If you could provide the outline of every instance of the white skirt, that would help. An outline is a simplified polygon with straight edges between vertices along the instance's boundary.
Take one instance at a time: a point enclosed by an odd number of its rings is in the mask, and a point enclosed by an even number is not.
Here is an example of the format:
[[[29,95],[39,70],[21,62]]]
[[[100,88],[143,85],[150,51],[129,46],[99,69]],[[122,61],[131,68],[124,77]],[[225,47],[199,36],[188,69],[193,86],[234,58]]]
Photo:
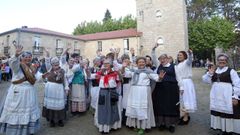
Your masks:
[[[98,87],[91,87],[91,92],[90,90],[91,94],[90,92],[91,96],[91,107],[95,109],[96,109],[97,101],[99,94],[100,88]]]
[[[12,84],[8,90],[8,91],[0,119],[0,123],[7,123],[13,125],[27,125],[31,122],[36,122],[40,117],[40,110],[38,106],[37,92],[35,87],[27,82],[26,81],[24,82],[16,85]]]
[[[155,121],[153,109],[152,100],[151,90],[150,86],[132,86],[129,93],[128,98],[126,113],[127,119],[126,125],[130,127],[140,128],[145,129],[150,129],[151,127],[155,127]]]
[[[127,108],[127,102],[130,89],[130,83],[126,83],[128,84],[123,84],[123,91],[122,89],[123,93],[122,104],[122,108],[125,109]]]
[[[217,116],[211,115],[211,128],[216,129],[221,129],[219,130],[227,132],[231,132],[235,133],[240,134],[240,119],[234,119],[224,118]]]
[[[220,82],[214,82],[212,86],[212,88],[210,94],[210,110],[214,110],[215,111],[229,114],[233,114],[232,98],[232,94],[233,90],[232,84],[228,83]]]
[[[64,88],[63,84],[55,83],[51,82],[47,82],[45,86],[44,101],[44,107],[48,108],[46,109],[57,110],[61,110],[65,108],[65,95]]]
[[[182,105],[180,105],[184,108],[182,108],[184,111],[189,113],[194,112],[197,110],[197,106],[196,95],[194,85],[192,80],[190,79],[183,79],[183,84],[184,92],[181,98],[182,98]]]

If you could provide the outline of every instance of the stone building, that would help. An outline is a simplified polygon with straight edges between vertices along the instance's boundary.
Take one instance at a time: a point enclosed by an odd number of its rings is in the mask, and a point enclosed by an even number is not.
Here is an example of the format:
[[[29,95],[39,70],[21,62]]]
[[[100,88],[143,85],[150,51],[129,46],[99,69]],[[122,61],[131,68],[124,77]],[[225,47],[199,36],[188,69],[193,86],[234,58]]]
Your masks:
[[[177,52],[181,50],[188,50],[188,39],[187,24],[187,20],[186,5],[185,0],[136,0],[137,12],[137,30],[143,33],[140,40],[140,45],[142,46],[141,51],[142,54],[150,54],[151,49],[155,44],[158,38],[162,45],[158,48],[157,52],[162,53],[166,53],[176,58]]]
[[[25,25],[24,27],[15,29],[1,33],[0,34],[0,56],[9,56],[14,54],[13,43],[19,44],[23,45],[25,51],[26,50],[30,51],[33,53],[34,57],[39,57],[43,55],[43,47],[44,47],[49,51],[51,56],[59,56],[67,46],[71,46],[72,50],[70,51],[81,54],[81,47],[83,47],[84,43],[84,41],[75,36],[70,35],[58,32],[48,30],[39,28],[27,28]]]

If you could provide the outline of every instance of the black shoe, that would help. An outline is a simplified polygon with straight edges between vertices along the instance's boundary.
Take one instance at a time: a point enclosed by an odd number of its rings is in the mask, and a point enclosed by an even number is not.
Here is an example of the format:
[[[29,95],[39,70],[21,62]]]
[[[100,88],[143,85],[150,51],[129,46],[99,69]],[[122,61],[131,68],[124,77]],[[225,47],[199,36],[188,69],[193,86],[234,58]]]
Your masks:
[[[61,119],[58,123],[58,126],[63,127],[64,127],[64,124],[62,120]]]
[[[174,126],[170,126],[168,130],[169,130],[170,133],[174,133],[175,131],[175,127]]]
[[[55,122],[53,121],[50,122],[50,127],[55,127]]]
[[[222,135],[232,135],[232,133],[226,132],[222,132]]]
[[[188,124],[190,120],[190,116],[188,116],[188,120],[186,121],[184,121],[183,117],[181,120],[180,118],[180,122],[177,124],[180,125],[188,125]]]

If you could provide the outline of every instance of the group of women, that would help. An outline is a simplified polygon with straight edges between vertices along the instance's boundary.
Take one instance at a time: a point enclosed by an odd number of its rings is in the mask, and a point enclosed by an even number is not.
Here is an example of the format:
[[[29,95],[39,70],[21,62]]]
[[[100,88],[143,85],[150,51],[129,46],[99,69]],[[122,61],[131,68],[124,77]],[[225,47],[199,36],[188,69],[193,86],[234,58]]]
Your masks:
[[[16,51],[15,55],[9,61],[10,65],[13,71],[12,85],[8,90],[5,97],[0,104],[0,132],[10,135],[22,135],[35,134],[39,129],[40,110],[38,106],[36,81],[45,81],[45,87],[42,114],[50,124],[51,127],[58,126],[63,127],[69,103],[71,113],[74,115],[87,111],[87,90],[90,90],[91,100],[91,107],[94,112],[94,123],[101,133],[108,133],[119,128],[123,125],[130,128],[136,128],[139,135],[144,134],[145,130],[149,130],[153,127],[157,127],[161,130],[167,130],[174,134],[176,125],[187,125],[190,120],[190,114],[197,110],[196,96],[194,86],[192,79],[192,64],[193,54],[192,50],[178,52],[177,63],[173,64],[169,59],[168,54],[161,54],[157,62],[155,51],[158,45],[154,46],[152,50],[152,60],[146,60],[146,57],[137,57],[135,64],[131,63],[129,55],[123,55],[120,59],[118,56],[120,50],[116,50],[104,56],[99,56],[93,60],[93,67],[90,69],[88,61],[80,60],[79,55],[73,54],[71,58],[66,58],[69,48],[64,52],[60,59],[56,57],[50,58],[47,49],[46,52],[45,64],[48,72],[41,74],[31,64],[32,57],[31,53],[22,51],[23,47],[20,45],[15,45]],[[226,54],[218,56],[218,68],[209,67],[209,70],[203,77],[204,82],[213,84],[210,96],[211,122],[211,128],[221,130],[223,134],[240,133],[238,126],[240,126],[239,106],[238,102],[240,94],[240,80],[235,70],[227,67],[228,58]],[[152,65],[157,66],[154,71]]]

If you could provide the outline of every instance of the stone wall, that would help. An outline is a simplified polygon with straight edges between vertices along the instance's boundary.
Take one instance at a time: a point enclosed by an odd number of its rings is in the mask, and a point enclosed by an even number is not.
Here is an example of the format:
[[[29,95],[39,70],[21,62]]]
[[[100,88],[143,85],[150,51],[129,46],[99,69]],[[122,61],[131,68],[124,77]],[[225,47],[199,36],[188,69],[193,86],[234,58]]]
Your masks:
[[[140,50],[139,43],[139,37],[128,37],[130,38],[125,38],[113,39],[103,40],[89,41],[85,43],[84,52],[83,54],[83,58],[87,58],[91,60],[92,61],[96,56],[96,52],[98,49],[98,41],[102,41],[102,54],[105,55],[110,52],[110,48],[119,48],[121,49],[120,53],[120,57],[124,52],[124,39],[129,39],[129,49],[133,47],[137,56],[139,53],[139,48]]]
[[[145,55],[146,54],[150,54],[151,49],[155,44],[158,37],[162,37],[163,41],[163,45],[160,46],[157,51],[159,54],[166,53],[176,58],[177,52],[181,50],[188,50],[188,42],[187,21],[185,1],[183,0],[136,0],[137,8],[137,21],[138,25],[137,27],[138,31],[143,32],[143,36],[141,37],[140,44],[143,48],[141,54]]]

